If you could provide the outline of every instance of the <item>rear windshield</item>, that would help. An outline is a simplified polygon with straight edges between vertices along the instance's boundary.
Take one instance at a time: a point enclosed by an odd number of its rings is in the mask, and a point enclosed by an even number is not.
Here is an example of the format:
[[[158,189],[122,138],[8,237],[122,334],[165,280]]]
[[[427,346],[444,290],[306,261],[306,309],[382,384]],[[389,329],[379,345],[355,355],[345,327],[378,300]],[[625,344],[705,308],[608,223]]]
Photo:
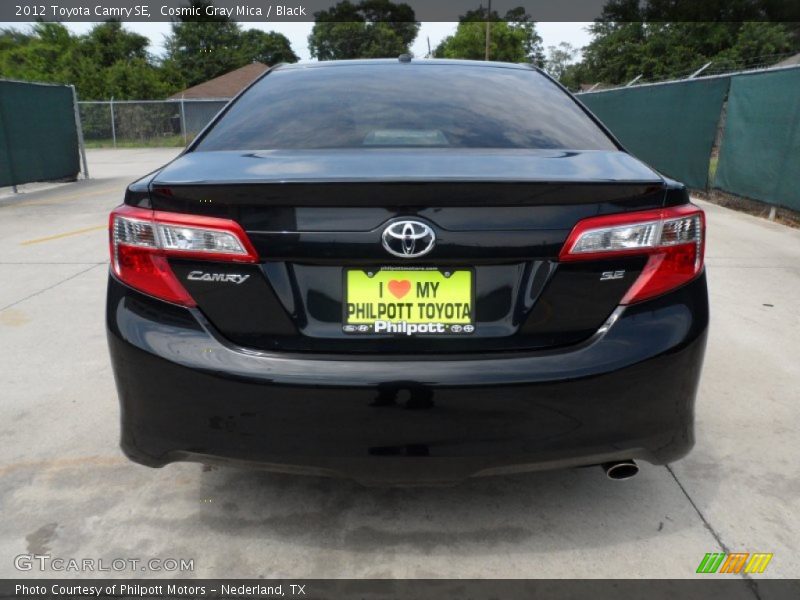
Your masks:
[[[400,147],[491,148],[607,150],[617,149],[611,141],[564,92],[537,72],[525,69],[399,63],[395,64],[354,65],[276,70],[265,77],[241,97],[199,143],[198,151]]]

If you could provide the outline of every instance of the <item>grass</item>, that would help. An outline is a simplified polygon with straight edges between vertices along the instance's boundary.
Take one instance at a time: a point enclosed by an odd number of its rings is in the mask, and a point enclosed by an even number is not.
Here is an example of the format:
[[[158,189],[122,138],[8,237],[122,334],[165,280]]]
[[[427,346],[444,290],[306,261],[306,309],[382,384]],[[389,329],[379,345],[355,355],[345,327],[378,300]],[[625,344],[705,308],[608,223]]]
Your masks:
[[[709,184],[713,185],[715,178],[717,170],[719,160],[718,156],[712,156],[709,163],[708,178]]]
[[[140,148],[163,147],[184,147],[186,144],[182,135],[170,135],[168,136],[157,137],[142,139],[117,139],[116,144],[116,148]],[[112,139],[101,139],[97,140],[85,140],[85,146],[87,149],[108,148],[113,148],[114,146]],[[191,141],[191,136],[189,136],[187,141]]]

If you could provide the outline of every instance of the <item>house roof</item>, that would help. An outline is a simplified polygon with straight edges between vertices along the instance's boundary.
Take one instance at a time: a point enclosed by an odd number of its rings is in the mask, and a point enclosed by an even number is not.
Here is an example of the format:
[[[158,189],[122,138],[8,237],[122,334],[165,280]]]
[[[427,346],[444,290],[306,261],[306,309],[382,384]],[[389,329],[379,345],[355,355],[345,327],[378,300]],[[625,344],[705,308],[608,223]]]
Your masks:
[[[169,99],[191,98],[216,99],[228,99],[234,96],[268,69],[268,65],[258,62],[254,62],[240,68],[186,89],[169,97]]]

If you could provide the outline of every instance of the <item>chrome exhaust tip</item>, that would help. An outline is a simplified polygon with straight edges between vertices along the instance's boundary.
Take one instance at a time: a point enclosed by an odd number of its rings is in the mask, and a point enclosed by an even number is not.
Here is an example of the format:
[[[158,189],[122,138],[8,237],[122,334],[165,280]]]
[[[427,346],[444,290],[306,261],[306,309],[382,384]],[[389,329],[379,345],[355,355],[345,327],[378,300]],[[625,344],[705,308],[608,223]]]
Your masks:
[[[605,463],[601,465],[606,475],[610,479],[619,481],[632,478],[639,473],[639,468],[635,461],[631,459],[627,460]]]

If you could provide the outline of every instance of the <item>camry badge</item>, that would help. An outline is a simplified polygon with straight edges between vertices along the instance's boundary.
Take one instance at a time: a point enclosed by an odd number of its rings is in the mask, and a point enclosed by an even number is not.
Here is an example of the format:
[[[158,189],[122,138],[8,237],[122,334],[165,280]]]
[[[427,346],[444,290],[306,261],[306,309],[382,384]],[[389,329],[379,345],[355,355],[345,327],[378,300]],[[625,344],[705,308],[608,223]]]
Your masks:
[[[209,273],[201,271],[192,271],[188,274],[187,279],[193,281],[218,282],[240,284],[247,280],[251,276],[248,274],[220,273]]]
[[[414,258],[423,256],[430,252],[435,244],[435,234],[431,227],[419,221],[406,220],[393,222],[384,229],[382,236],[382,244],[386,251],[395,256],[403,258]]]

